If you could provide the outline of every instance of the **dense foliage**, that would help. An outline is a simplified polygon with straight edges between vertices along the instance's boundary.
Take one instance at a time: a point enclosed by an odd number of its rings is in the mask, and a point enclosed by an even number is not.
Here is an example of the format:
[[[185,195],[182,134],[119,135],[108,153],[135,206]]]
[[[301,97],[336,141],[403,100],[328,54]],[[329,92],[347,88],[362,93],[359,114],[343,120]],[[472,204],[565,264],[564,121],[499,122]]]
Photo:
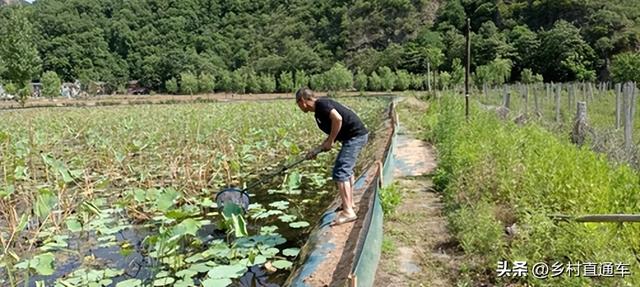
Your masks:
[[[472,26],[472,70],[489,65],[497,59],[509,60],[512,64],[507,81],[518,81],[524,68],[542,76],[546,81],[607,80],[613,56],[623,52],[637,52],[640,46],[640,4],[633,0],[612,1],[552,0],[524,1],[457,0],[293,1],[270,0],[250,1],[187,0],[183,1],[153,0],[118,1],[97,0],[38,0],[31,4],[2,6],[0,12],[0,78],[22,85],[23,80],[39,80],[42,71],[55,71],[63,81],[82,80],[104,81],[117,88],[128,80],[139,80],[147,87],[175,92],[174,80],[183,92],[179,82],[183,73],[213,75],[216,81],[215,90],[244,92],[270,90],[274,80],[279,91],[292,90],[289,79],[297,85],[307,83],[321,89],[339,89],[347,79],[353,80],[358,68],[368,76],[385,66],[394,72],[401,68],[412,74],[425,74],[429,70],[446,72],[445,79],[457,85],[454,61],[464,58],[464,26],[468,16]],[[321,76],[337,62],[341,62],[351,73],[349,77],[329,82]],[[358,80],[358,90],[367,86],[389,91],[389,82],[378,72],[382,85],[374,76],[366,86],[362,76]],[[403,74],[400,81],[401,87],[411,88]]]

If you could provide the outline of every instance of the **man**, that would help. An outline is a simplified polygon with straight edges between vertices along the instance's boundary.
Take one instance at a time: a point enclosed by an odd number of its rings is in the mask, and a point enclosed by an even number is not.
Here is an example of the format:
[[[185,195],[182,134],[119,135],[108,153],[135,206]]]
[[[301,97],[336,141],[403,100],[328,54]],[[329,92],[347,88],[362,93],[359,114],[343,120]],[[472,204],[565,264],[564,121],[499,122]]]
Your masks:
[[[307,154],[307,158],[312,159],[321,151],[330,151],[335,141],[340,141],[342,145],[341,149],[335,161],[332,176],[338,187],[342,201],[342,209],[337,215],[332,225],[337,225],[342,224],[356,220],[357,216],[353,208],[355,207],[353,201],[354,167],[358,156],[363,147],[368,142],[368,131],[357,115],[349,108],[329,98],[316,98],[311,90],[307,88],[301,88],[296,93],[296,102],[299,108],[304,112],[314,112],[316,122],[319,128],[328,135],[324,142],[318,147]]]

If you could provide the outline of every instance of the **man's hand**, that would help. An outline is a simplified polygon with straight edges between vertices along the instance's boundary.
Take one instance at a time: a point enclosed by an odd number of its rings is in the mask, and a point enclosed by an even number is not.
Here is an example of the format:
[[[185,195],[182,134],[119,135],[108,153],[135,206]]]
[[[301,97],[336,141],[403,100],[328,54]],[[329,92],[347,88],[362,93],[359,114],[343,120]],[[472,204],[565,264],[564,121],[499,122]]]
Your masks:
[[[330,151],[332,147],[333,144],[334,143],[328,140],[325,140],[321,146],[320,147],[322,151]]]
[[[311,159],[315,159],[317,155],[321,152],[321,147],[318,147],[308,152],[307,153],[305,157],[307,160]]]

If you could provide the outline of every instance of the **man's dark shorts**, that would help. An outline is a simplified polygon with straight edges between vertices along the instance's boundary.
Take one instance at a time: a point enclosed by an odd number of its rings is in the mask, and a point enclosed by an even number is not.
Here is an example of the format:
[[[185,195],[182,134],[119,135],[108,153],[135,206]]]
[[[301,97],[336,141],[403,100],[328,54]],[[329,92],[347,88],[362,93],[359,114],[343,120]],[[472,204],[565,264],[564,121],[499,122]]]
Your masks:
[[[358,156],[362,149],[368,141],[368,133],[363,135],[354,137],[342,143],[341,150],[337,156],[333,170],[332,177],[334,181],[339,182],[344,182],[349,181],[349,179],[354,173],[354,169],[356,162]]]

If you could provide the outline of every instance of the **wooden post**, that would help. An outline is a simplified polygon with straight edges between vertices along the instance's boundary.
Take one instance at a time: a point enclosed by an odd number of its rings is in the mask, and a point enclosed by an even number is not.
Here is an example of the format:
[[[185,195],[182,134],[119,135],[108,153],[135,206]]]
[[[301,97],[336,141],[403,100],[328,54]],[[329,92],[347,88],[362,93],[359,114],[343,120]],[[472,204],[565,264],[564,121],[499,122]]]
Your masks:
[[[538,98],[537,93],[535,87],[534,85],[534,87],[533,93],[534,97],[535,113],[538,114],[540,113]]]
[[[562,88],[562,84],[560,83],[556,85],[555,102],[555,114],[556,122],[560,122],[560,106],[561,104],[560,99]]]
[[[427,62],[427,78],[428,90],[430,93],[432,89],[431,84],[431,79],[430,66],[430,62]]]
[[[503,106],[507,108],[508,109],[510,109],[510,94],[508,85],[505,84],[504,86],[503,95]]]
[[[589,101],[593,101],[593,86],[591,82],[589,82],[588,85]]]
[[[581,101],[577,103],[576,115],[575,119],[571,137],[574,144],[581,146],[584,142],[586,136],[587,122],[587,105],[585,101]]]
[[[522,94],[524,97],[524,113],[525,115],[528,114],[528,106],[529,92],[528,85],[523,85],[521,89]]]
[[[633,108],[633,98],[634,90],[633,92],[634,85],[630,83],[626,83],[624,90],[624,109],[625,113],[624,130],[624,137],[625,149],[629,150],[633,145],[632,139],[633,119],[633,114],[632,116]]]
[[[616,98],[616,113],[615,128],[618,129],[621,127],[621,121],[622,101],[622,84],[618,82],[615,86]]]
[[[568,94],[568,106],[571,107],[573,106],[573,100],[575,93],[575,87],[574,83],[570,83],[569,85]]]

